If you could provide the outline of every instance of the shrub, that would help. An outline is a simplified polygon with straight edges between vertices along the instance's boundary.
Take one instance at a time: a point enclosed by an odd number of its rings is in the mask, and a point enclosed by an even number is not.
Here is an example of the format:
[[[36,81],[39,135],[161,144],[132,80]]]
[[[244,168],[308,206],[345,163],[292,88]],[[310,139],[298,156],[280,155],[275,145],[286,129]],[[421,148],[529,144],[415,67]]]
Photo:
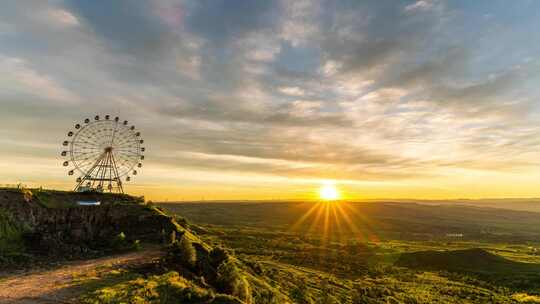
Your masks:
[[[218,267],[223,261],[227,260],[229,255],[225,249],[221,247],[216,247],[211,250],[209,256],[211,264],[215,267]]]
[[[123,251],[134,250],[138,250],[141,248],[140,241],[136,240],[132,242],[128,241],[124,232],[121,232],[115,236],[114,237],[110,242],[110,248],[114,251]]]
[[[198,287],[175,272],[170,272],[159,276],[140,277],[132,278],[126,275],[126,280],[122,280],[118,283],[101,288],[82,297],[79,303],[90,304],[101,304],[105,303],[109,304],[118,303],[158,303],[162,304],[193,303],[215,303],[212,300],[214,297],[213,293],[205,289]],[[235,302],[231,301],[227,302],[220,302],[218,303],[242,304],[239,301]]]
[[[291,290],[290,295],[291,299],[295,301],[295,303],[304,304],[313,304],[314,302],[309,292],[305,283],[306,282],[301,282],[295,286],[296,287]]]
[[[252,298],[249,284],[245,277],[241,274],[239,270],[232,260],[223,263],[218,267],[217,276],[217,283],[225,293],[235,296],[248,303],[252,303]]]
[[[22,252],[24,248],[23,235],[26,229],[29,229],[19,222],[6,210],[0,209],[0,255],[7,255]]]
[[[180,239],[180,240],[172,244],[171,252],[173,261],[191,269],[195,267],[197,259],[196,251],[191,242],[184,234]]]
[[[29,202],[32,200],[33,196],[33,194],[31,190],[30,189],[22,188],[21,187],[21,192],[23,195],[24,200],[28,203]]]

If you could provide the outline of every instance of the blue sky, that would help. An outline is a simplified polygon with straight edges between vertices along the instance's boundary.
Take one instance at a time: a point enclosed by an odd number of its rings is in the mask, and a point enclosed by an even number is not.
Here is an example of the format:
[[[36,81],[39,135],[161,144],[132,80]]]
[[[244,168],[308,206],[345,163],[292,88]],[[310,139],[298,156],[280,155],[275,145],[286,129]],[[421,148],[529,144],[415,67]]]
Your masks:
[[[159,198],[242,198],[303,197],[324,180],[334,180],[352,197],[436,197],[536,196],[540,154],[539,100],[540,2],[531,0],[501,1],[162,1],[5,1],[0,12],[0,114],[0,156],[0,181],[68,188],[73,184],[59,163],[60,144],[73,124],[96,114],[118,115],[135,123],[143,133],[148,146],[147,163],[130,190]]]

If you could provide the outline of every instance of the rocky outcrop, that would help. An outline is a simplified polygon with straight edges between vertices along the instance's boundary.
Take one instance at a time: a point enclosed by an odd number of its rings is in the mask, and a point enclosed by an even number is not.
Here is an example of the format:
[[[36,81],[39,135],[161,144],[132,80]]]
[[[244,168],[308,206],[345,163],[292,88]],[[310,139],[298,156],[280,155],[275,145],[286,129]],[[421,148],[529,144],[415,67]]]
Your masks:
[[[24,236],[27,250],[35,253],[48,254],[56,254],[60,253],[75,254],[96,249],[105,248],[122,232],[126,241],[165,242],[172,233],[182,230],[173,220],[158,209],[145,205],[133,197],[130,201],[125,195],[118,196],[119,200],[115,201],[115,196],[108,195],[92,194],[96,199],[107,202],[99,206],[76,206],[65,208],[50,208],[44,207],[35,196],[26,196],[18,190],[2,190],[0,194],[0,208],[8,212],[18,221],[22,223],[26,230]],[[70,197],[70,192],[59,192],[60,196],[70,200],[74,200],[79,198]],[[74,192],[73,196],[81,195]]]

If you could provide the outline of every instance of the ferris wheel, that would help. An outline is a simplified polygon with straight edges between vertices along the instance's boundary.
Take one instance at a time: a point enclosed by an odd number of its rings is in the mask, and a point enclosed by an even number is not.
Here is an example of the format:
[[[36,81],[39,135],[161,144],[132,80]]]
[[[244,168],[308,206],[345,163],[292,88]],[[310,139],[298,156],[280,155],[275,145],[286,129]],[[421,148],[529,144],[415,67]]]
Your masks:
[[[123,181],[130,181],[132,175],[137,175],[143,163],[145,148],[141,145],[145,142],[140,138],[140,134],[133,125],[129,125],[127,120],[122,121],[117,117],[112,118],[107,114],[102,120],[98,114],[93,120],[86,118],[83,123],[74,125],[75,130],[67,132],[68,139],[62,142],[64,149],[60,154],[67,159],[62,163],[64,167],[72,167],[67,174],[71,176],[77,173],[81,174],[76,180],[75,191],[83,192],[87,191],[110,192],[116,192],[123,193]]]

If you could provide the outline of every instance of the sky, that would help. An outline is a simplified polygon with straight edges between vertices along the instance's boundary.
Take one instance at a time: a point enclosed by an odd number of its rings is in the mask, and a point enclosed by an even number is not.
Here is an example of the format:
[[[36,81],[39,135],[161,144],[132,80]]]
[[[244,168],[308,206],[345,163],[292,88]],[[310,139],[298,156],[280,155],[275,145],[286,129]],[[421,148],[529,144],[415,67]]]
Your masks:
[[[540,196],[540,39],[540,2],[531,0],[501,1],[413,1],[321,1],[158,0],[106,1],[29,1],[3,0],[0,19],[0,184],[18,183],[70,190],[75,182],[62,165],[61,144],[75,124],[97,114],[119,116],[135,124],[145,140],[146,154],[143,169],[126,187],[128,192],[155,200],[238,199],[301,199],[313,197],[322,183],[335,183],[346,198],[491,198]]]

